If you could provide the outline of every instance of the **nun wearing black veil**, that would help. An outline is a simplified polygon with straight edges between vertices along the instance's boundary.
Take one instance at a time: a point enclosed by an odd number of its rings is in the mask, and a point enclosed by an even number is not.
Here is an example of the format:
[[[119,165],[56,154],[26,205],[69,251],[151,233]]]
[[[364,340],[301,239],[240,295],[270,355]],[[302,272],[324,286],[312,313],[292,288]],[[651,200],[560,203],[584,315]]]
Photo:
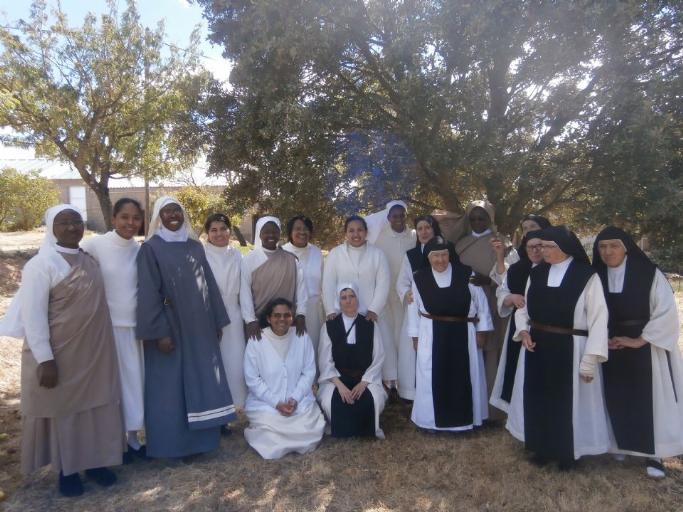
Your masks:
[[[678,344],[679,322],[674,294],[664,275],[625,232],[615,227],[607,227],[596,238],[593,250],[593,266],[602,280],[609,312],[609,360],[602,365],[606,405],[611,426],[610,449],[620,461],[626,455],[645,456],[647,476],[661,479],[665,474],[660,458],[680,455],[683,451],[683,404],[680,399],[683,383],[682,362]]]
[[[570,469],[574,461],[582,456],[605,453],[610,445],[599,364],[607,360],[607,308],[600,278],[590,264],[587,256],[576,235],[563,226],[543,229],[538,236],[541,240],[544,262],[532,269],[526,287],[524,307],[519,308],[515,314],[516,329],[513,339],[522,342],[524,349],[520,354],[506,428],[534,454],[533,461],[541,465],[549,461],[558,461],[561,469]]]

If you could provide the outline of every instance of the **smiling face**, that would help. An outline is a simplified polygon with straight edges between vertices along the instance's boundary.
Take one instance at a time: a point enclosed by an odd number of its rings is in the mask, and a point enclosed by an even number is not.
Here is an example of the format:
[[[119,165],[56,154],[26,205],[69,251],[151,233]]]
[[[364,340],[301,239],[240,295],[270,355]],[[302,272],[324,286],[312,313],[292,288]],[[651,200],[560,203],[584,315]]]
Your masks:
[[[53,233],[57,240],[57,244],[63,247],[68,248],[77,249],[84,233],[84,223],[79,213],[73,210],[69,209],[62,211],[55,216],[53,224]]]
[[[358,299],[356,295],[352,289],[346,288],[340,292],[340,306],[342,313],[347,316],[352,317],[356,315],[358,310]]]
[[[267,317],[267,321],[270,326],[272,331],[278,336],[282,336],[286,334],[291,326],[293,321],[293,315],[291,309],[286,305],[282,304],[274,307],[272,313]]]
[[[275,223],[271,222],[267,222],[262,228],[259,235],[263,248],[270,250],[274,250],[277,249],[277,244],[280,238],[280,229]]]
[[[543,261],[542,246],[542,241],[538,238],[533,238],[528,240],[526,244],[526,248],[527,254],[529,259],[532,263],[537,264]]]
[[[618,239],[613,239],[611,240],[602,240],[598,242],[598,249],[600,257],[605,264],[609,267],[619,267],[623,262],[626,256],[627,251],[622,241]]]
[[[449,251],[447,250],[431,251],[428,255],[428,259],[433,269],[438,272],[442,272],[446,271],[449,263]]]
[[[160,219],[163,226],[170,231],[178,231],[182,226],[184,222],[184,217],[182,209],[177,203],[170,203],[161,208],[160,213]]]
[[[113,218],[113,226],[117,234],[123,238],[129,240],[133,238],[141,229],[143,222],[143,216],[141,211],[136,204],[128,202],[122,207]]]
[[[345,234],[346,239],[351,246],[356,247],[360,247],[366,242],[367,232],[362,222],[358,220],[354,220],[348,223]]]
[[[208,240],[211,244],[217,247],[225,247],[229,244],[230,238],[230,230],[225,222],[219,221],[213,221],[210,226],[208,232],[207,231]]]
[[[294,223],[292,227],[291,237],[293,245],[301,248],[306,247],[310,240],[311,233],[309,229],[306,225],[303,220],[297,219]]]
[[[469,221],[472,231],[478,234],[484,232],[489,228],[491,224],[491,220],[486,210],[480,207],[476,207],[471,210],[469,217]]]
[[[394,232],[401,233],[405,231],[406,225],[406,209],[399,205],[394,205],[390,210],[387,216],[387,218],[390,224],[391,228]]]
[[[432,226],[428,221],[424,220],[419,220],[416,226],[416,229],[418,240],[421,244],[425,244],[435,236],[434,230]]]

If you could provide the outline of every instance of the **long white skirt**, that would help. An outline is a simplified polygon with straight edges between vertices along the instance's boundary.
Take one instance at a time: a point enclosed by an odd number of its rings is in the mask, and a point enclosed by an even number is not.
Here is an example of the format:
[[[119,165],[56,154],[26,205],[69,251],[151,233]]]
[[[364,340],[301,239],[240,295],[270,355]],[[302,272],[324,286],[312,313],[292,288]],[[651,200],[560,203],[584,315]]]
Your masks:
[[[316,359],[316,363],[317,361],[318,348],[321,328],[324,321],[324,316],[321,296],[314,297],[309,297],[306,310],[306,329],[309,337],[313,345]]]
[[[224,303],[230,319],[230,324],[223,329],[223,333],[220,344],[220,350],[228,384],[233,403],[237,407],[244,408],[247,392],[246,384],[244,374],[244,363],[245,341],[243,322],[239,304],[235,302],[233,303]]]
[[[141,340],[135,339],[135,327],[118,327],[114,326],[113,331],[118,360],[125,431],[138,431],[144,429],[144,354]]]
[[[399,380],[398,362],[399,342],[399,337],[403,321],[403,307],[397,296],[395,301],[392,297],[387,302],[378,319],[377,326],[379,327],[385,356],[382,371],[382,378],[384,381]]]
[[[408,400],[414,400],[416,389],[416,351],[413,345],[412,339],[408,334],[408,315],[404,312],[402,326],[400,330],[398,352],[398,393],[401,398]]]
[[[325,420],[316,402],[311,402],[304,411],[289,417],[281,415],[280,413],[260,410],[255,411],[251,410],[246,411],[250,426],[244,430],[245,441],[265,459],[278,459],[290,452],[295,452],[303,454],[313,451],[321,441],[325,426]]]
[[[374,383],[370,383],[367,388],[370,392],[373,398],[375,418],[375,436],[384,440],[384,434],[380,426],[379,419],[380,415],[384,409],[387,395],[382,384]],[[317,394],[317,398],[324,413],[331,423],[332,417],[332,397],[336,386],[331,382],[328,381],[321,384]]]

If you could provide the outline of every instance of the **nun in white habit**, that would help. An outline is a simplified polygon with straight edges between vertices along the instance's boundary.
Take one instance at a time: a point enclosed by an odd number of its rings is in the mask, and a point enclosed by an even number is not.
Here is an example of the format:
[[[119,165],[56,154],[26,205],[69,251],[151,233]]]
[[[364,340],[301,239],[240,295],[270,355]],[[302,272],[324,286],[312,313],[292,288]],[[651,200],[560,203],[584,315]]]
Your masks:
[[[404,319],[407,306],[403,301],[397,290],[397,284],[406,252],[415,246],[416,238],[415,232],[407,227],[406,222],[407,206],[403,201],[396,200],[388,202],[384,210],[365,217],[368,227],[368,242],[374,245],[383,252],[388,262],[390,275],[390,288],[385,307],[379,320],[379,325],[385,350],[385,360],[383,370],[383,379],[391,387],[399,389],[412,388],[414,380],[414,370],[406,365],[400,366],[399,352],[406,349],[410,350],[412,343],[404,328]],[[402,380],[406,382],[405,386],[400,385]]]
[[[204,246],[206,256],[215,278],[231,323],[223,329],[223,333],[220,345],[221,354],[230,392],[234,403],[237,410],[243,410],[246,398],[246,385],[244,377],[243,365],[245,345],[245,337],[239,300],[241,265],[242,257],[240,251],[230,244],[230,233],[231,223],[226,215],[218,213],[208,217],[204,226],[208,239]]]
[[[318,357],[320,370],[319,387],[317,398],[330,423],[332,437],[374,436],[384,440],[384,434],[379,425],[380,415],[384,408],[387,395],[382,384],[382,364],[384,360],[384,352],[379,331],[374,324],[358,313],[358,287],[353,283],[343,283],[338,286],[338,306],[342,314],[325,323],[321,330]]]
[[[315,449],[322,438],[325,426],[325,420],[315,400],[312,390],[316,372],[315,357],[311,341],[306,333],[298,334],[292,325],[293,307],[287,299],[279,298],[268,303],[262,314],[262,340],[249,340],[245,353],[244,368],[248,392],[245,410],[250,425],[244,430],[245,440],[265,459],[278,459],[290,452],[306,453]]]
[[[296,316],[294,324],[299,335],[306,331],[306,311],[308,299],[307,289],[302,268],[296,256],[278,246],[281,230],[279,218],[265,215],[258,220],[255,227],[254,244],[253,250],[243,257],[241,269],[240,303],[243,319],[247,327],[247,337],[261,339],[259,320],[261,314],[269,302],[276,298],[285,298],[294,304]]]

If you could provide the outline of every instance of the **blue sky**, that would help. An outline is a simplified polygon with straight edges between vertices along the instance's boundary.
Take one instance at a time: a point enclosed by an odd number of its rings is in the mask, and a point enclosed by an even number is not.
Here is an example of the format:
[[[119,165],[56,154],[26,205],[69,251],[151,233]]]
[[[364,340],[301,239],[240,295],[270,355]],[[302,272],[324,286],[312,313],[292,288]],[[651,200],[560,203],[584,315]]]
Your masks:
[[[168,42],[181,47],[187,46],[190,34],[195,26],[201,25],[203,63],[219,80],[227,81],[231,64],[221,56],[222,51],[221,47],[211,45],[206,39],[208,32],[206,21],[202,17],[202,9],[197,5],[186,0],[137,0],[137,7],[141,17],[141,21],[145,26],[155,27],[162,18],[165,22],[165,28]],[[66,13],[71,25],[80,26],[86,13],[91,12],[98,14],[108,11],[106,0],[61,0],[62,10]],[[0,0],[0,23],[6,25],[20,18],[28,19],[30,8],[31,0]],[[118,10],[123,11],[126,7],[126,0],[117,0]],[[58,4],[57,0],[47,0],[48,6],[53,8]]]

